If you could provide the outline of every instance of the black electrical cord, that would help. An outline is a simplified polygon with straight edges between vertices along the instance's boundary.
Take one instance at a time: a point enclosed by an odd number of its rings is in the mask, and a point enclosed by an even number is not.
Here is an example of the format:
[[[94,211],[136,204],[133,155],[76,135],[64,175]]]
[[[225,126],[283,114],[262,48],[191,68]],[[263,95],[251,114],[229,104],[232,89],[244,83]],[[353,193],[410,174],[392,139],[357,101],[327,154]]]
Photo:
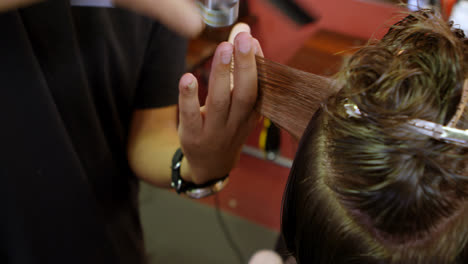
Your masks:
[[[239,247],[235,242],[232,236],[222,215],[220,207],[220,203],[219,199],[218,194],[214,194],[215,205],[215,209],[217,218],[219,225],[221,228],[230,247],[233,251],[238,259],[240,264],[245,264],[245,258],[242,253]]]

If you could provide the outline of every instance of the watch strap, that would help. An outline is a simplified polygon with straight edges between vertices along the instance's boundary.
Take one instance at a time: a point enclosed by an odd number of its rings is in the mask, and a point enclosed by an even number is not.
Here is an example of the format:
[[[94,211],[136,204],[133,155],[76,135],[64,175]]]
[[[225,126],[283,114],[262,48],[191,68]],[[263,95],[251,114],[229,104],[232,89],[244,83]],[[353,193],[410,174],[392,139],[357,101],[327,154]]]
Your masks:
[[[226,183],[228,178],[229,174],[219,179],[212,180],[202,184],[197,185],[191,182],[185,181],[181,176],[180,169],[182,160],[184,155],[181,149],[182,148],[178,148],[173,157],[171,166],[172,172],[171,176],[172,180],[171,186],[173,187],[178,194],[185,193],[189,196],[193,198],[201,198],[212,194],[222,189]]]

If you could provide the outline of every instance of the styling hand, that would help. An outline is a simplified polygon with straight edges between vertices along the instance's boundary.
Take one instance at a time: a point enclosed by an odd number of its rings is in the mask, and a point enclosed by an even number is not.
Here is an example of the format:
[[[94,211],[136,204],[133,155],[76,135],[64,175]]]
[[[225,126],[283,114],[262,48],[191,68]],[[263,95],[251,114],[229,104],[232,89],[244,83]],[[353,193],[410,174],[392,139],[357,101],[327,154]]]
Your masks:
[[[242,145],[260,116],[254,110],[257,94],[257,76],[255,54],[262,55],[259,43],[247,32],[241,32],[235,37],[234,45],[228,42],[223,42],[218,46],[214,56],[209,83],[206,105],[200,108],[197,91],[198,87],[196,78],[190,74],[185,74],[181,79],[179,86],[180,93],[179,100],[180,121],[179,128],[179,135],[182,148],[191,171],[190,175],[181,174],[184,179],[199,184],[225,176],[233,167],[239,158]],[[231,62],[234,53],[234,71],[231,76]],[[250,30],[244,23],[243,27],[249,32]],[[231,80],[235,84],[231,88]]]
[[[33,3],[43,1],[41,0],[1,0],[0,3],[0,12],[6,11],[26,6]]]
[[[187,37],[192,37],[197,35],[204,29],[204,24],[194,1],[190,0],[113,0],[113,3],[117,6],[133,10],[139,13],[147,15],[159,21],[180,34]],[[0,0],[0,12],[6,11],[27,6],[34,3],[45,1],[43,0]]]
[[[180,34],[187,37],[192,37],[197,35],[204,29],[204,24],[194,1],[190,0],[114,0],[114,3],[118,6],[136,11],[136,12],[147,15],[159,21]]]

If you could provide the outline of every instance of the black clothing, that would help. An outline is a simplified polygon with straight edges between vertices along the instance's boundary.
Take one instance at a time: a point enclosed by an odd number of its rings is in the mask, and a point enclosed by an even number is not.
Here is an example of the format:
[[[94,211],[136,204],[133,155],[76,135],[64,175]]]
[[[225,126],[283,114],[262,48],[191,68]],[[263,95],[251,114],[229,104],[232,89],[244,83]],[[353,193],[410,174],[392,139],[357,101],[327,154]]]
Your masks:
[[[68,0],[51,0],[17,11],[0,14],[0,204],[2,208],[0,218],[0,263],[144,263],[144,252],[137,205],[138,181],[130,170],[126,158],[127,135],[132,111],[136,108],[160,107],[175,104],[177,99],[177,83],[184,70],[186,41],[149,19],[115,8],[70,7]]]

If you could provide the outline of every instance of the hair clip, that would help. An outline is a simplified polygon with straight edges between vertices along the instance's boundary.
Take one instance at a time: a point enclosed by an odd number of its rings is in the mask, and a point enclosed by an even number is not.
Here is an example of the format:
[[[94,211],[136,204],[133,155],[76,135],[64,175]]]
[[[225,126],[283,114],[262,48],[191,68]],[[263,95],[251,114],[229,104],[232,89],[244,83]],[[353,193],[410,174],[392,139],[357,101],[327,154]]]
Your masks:
[[[457,108],[457,110],[455,114],[452,118],[447,125],[449,127],[455,127],[458,122],[460,119],[465,109],[466,105],[468,102],[468,79],[465,79],[460,102]]]
[[[464,130],[442,125],[432,122],[424,120],[414,119],[407,122],[410,126],[409,128],[421,134],[428,136],[437,140],[452,144],[458,145],[464,147],[468,147],[468,130]]]
[[[350,118],[351,117],[360,118],[362,114],[361,114],[360,110],[357,105],[349,103],[345,103],[347,104],[344,104],[344,109],[345,107],[346,112]]]
[[[458,145],[464,147],[468,147],[468,130],[463,130],[448,126],[444,126],[433,122],[419,119],[414,119],[407,122],[408,128],[418,133],[428,136],[437,140],[452,144]],[[357,105],[349,103],[345,103],[344,107],[349,117],[362,118],[360,117],[366,114],[362,114]],[[457,123],[461,115],[461,113],[459,116],[455,115],[450,122]],[[464,109],[464,106],[460,106],[458,109],[462,113]],[[467,84],[466,80],[464,84]]]

